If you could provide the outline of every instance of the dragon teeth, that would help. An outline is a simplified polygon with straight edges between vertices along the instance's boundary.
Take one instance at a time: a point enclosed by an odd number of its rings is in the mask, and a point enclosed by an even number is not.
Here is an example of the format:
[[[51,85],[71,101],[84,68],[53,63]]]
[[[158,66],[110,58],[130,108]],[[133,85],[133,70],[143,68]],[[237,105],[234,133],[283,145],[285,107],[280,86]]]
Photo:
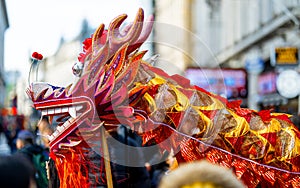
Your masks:
[[[48,115],[47,110],[46,108],[46,110],[42,110],[42,116],[44,116]]]
[[[76,111],[78,111],[82,109],[84,107],[80,105],[81,106],[76,106]]]
[[[61,132],[65,129],[64,128],[63,126],[57,126],[56,130],[59,130],[57,131]]]
[[[68,112],[68,107],[64,107],[62,108],[61,109],[62,114],[63,113]]]
[[[72,117],[68,119],[69,124],[71,124],[74,120],[76,118],[72,118]]]
[[[75,107],[69,107],[69,113],[71,117],[76,118],[76,111]]]
[[[84,107],[80,105],[80,106],[65,107],[61,108],[51,108],[42,110],[41,112],[43,116],[57,114],[70,112],[68,113],[72,116],[71,117],[75,118],[76,116],[76,111],[78,111],[82,109]]]
[[[65,122],[63,122],[65,123],[61,126],[67,128],[69,124],[70,124],[68,120]]]
[[[48,109],[47,113],[49,114],[47,115],[54,114],[54,109]]]
[[[55,137],[60,133],[57,131],[57,130],[51,135]]]
[[[62,112],[62,109],[60,108],[56,108],[54,110],[56,115],[57,114]]]
[[[65,107],[59,108],[51,108],[42,110],[41,112],[43,116],[48,116],[49,114],[49,123],[52,124],[53,119],[53,115],[57,114],[66,113],[68,112],[71,117],[66,121],[65,121],[63,125],[59,126],[57,126],[55,131],[52,135],[48,136],[48,140],[51,142],[52,141],[62,132],[67,128],[68,128],[71,123],[72,125],[72,123],[77,116],[77,115],[81,115],[83,113],[78,113],[76,112],[80,110],[84,108],[83,107],[82,105],[78,105],[78,106]]]
[[[55,138],[53,137],[55,136],[51,135],[49,137],[48,135],[48,140],[51,141]]]

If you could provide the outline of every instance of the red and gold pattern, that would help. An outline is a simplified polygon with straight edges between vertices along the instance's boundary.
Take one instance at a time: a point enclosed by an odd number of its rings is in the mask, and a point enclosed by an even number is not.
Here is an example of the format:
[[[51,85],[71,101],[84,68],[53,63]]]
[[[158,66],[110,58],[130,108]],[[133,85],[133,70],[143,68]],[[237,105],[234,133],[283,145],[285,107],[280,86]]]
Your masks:
[[[83,53],[78,58],[83,68],[78,81],[65,88],[52,86],[45,83],[33,83],[27,91],[34,104],[35,108],[42,111],[42,114],[50,116],[59,115],[63,118],[71,116],[67,122],[59,124],[56,131],[50,137],[51,157],[55,160],[59,173],[62,187],[85,187],[89,187],[94,180],[89,179],[87,168],[104,171],[101,167],[96,168],[89,159],[88,154],[91,144],[97,140],[94,136],[102,125],[109,130],[121,123],[129,126],[140,134],[144,143],[153,142],[157,143],[162,150],[174,150],[178,162],[186,162],[203,159],[232,168],[236,175],[250,188],[259,186],[264,187],[300,187],[300,132],[289,119],[289,115],[285,114],[271,113],[267,111],[258,112],[250,109],[241,108],[239,101],[232,102],[190,84],[189,80],[178,75],[170,76],[160,69],[154,67],[141,59],[146,52],[137,52],[138,47],[146,40],[152,28],[153,16],[149,19],[145,26],[143,10],[139,9],[135,21],[120,32],[119,27],[126,18],[126,14],[113,19],[106,32],[101,24],[90,39],[86,39]],[[80,172],[75,175],[71,175],[74,172]],[[72,176],[74,181],[69,180]]]

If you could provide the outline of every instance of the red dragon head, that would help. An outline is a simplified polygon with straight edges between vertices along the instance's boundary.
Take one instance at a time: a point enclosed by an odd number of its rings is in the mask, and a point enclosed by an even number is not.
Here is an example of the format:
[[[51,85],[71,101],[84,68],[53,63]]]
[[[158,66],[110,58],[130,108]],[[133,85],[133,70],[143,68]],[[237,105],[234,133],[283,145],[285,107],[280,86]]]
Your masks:
[[[107,124],[113,124],[118,123],[120,118],[128,116],[127,113],[131,113],[132,109],[120,106],[126,96],[116,95],[114,94],[121,92],[125,94],[126,87],[123,87],[130,74],[126,74],[127,67],[135,61],[142,58],[145,52],[134,53],[134,51],[142,45],[149,35],[152,29],[153,23],[153,18],[151,15],[148,20],[144,23],[144,12],[140,8],[133,23],[128,25],[122,29],[119,28],[127,17],[126,13],[115,18],[110,24],[106,31],[102,23],[96,30],[92,36],[84,41],[83,51],[78,58],[79,62],[73,66],[73,73],[79,77],[76,83],[73,83],[67,87],[59,87],[53,86],[47,83],[32,83],[28,89],[27,93],[33,102],[35,108],[41,111],[43,116],[49,116],[51,121],[54,116],[57,116],[58,125],[53,134],[48,137],[50,141],[50,147],[52,151],[56,150],[65,145],[75,145],[80,143],[80,139],[75,139],[79,135],[73,136],[80,126],[83,133],[86,130],[91,131],[99,127],[102,121],[106,121]],[[114,111],[114,113],[109,112]]]

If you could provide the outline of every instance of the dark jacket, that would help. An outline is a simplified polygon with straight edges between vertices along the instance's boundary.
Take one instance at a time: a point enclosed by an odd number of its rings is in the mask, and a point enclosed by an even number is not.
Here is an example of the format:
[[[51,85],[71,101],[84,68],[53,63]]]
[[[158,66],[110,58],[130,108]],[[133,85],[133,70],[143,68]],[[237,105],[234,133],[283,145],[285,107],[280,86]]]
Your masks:
[[[141,147],[140,137],[133,132],[129,129],[122,125],[121,125],[113,135],[112,133],[112,138],[108,139],[108,144],[110,149],[110,153],[112,162],[112,168],[114,172],[114,177],[116,178],[116,182],[120,181],[117,177],[127,177],[127,180],[123,182],[120,182],[113,187],[122,188],[151,188],[151,179],[149,173],[145,167],[145,158],[142,151],[142,145]]]
[[[35,170],[35,178],[38,188],[44,188],[48,187],[48,183],[46,167],[46,161],[50,160],[49,159],[49,151],[40,146],[35,144],[28,144],[24,146],[24,147],[17,151],[17,154],[25,156],[32,164],[34,166]]]
[[[23,154],[31,161],[33,161],[33,156],[39,154],[43,154],[47,155],[48,151],[42,147],[38,145],[34,144],[30,145],[32,144],[28,144],[24,146],[24,147],[17,151],[17,153],[19,153]]]

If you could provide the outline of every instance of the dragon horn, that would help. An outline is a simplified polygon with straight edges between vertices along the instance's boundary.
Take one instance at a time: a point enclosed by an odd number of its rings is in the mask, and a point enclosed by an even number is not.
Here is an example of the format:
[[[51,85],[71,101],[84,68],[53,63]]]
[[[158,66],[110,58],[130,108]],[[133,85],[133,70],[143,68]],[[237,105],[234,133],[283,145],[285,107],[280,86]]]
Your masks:
[[[153,24],[153,15],[148,19],[145,27],[143,27],[144,21],[144,12],[142,8],[139,8],[133,23],[126,26],[120,31],[120,27],[124,21],[127,17],[127,15],[123,14],[115,18],[110,24],[107,31],[107,35],[103,36],[104,25],[100,25],[93,35],[92,42],[92,57],[93,59],[90,64],[86,66],[85,70],[91,70],[91,67],[97,66],[98,68],[94,67],[97,69],[101,69],[98,67],[102,67],[114,54],[120,47],[127,43],[129,44],[129,50],[127,50],[127,55],[139,47],[146,39],[149,35],[151,31]],[[105,43],[103,42],[104,36],[106,40]]]
[[[112,21],[109,27],[108,32],[108,39],[110,43],[112,49],[117,48],[118,48],[122,45],[128,42],[130,43],[136,41],[139,37],[143,28],[143,26],[144,14],[143,9],[139,8],[135,19],[133,23],[121,31],[119,29],[120,26],[127,17],[127,15],[125,14],[119,16]]]
[[[105,26],[104,24],[100,24],[99,26],[94,33],[92,37],[92,44],[90,49],[89,47],[89,52],[85,52],[88,54],[90,52],[92,53],[92,57],[93,59],[90,64],[85,65],[84,69],[86,69],[82,72],[86,72],[84,71],[89,70],[97,63],[97,58],[100,58],[96,55],[98,54],[102,54],[100,52],[100,50],[103,50],[105,46],[109,46],[106,44],[101,44],[101,37],[103,33]],[[105,62],[107,59],[107,57],[106,57],[101,60]],[[108,54],[103,54],[106,55]]]
[[[101,42],[101,37],[103,33],[105,25],[104,27],[104,24],[101,24],[97,29],[93,35],[92,42],[92,51],[98,51],[102,46],[100,42]]]
[[[135,42],[131,42],[131,44],[128,50],[128,53],[130,53],[141,46],[143,44],[150,34],[152,30],[154,22],[154,17],[152,14],[151,17],[150,15],[145,23],[145,27],[144,25],[143,28],[139,37]]]

